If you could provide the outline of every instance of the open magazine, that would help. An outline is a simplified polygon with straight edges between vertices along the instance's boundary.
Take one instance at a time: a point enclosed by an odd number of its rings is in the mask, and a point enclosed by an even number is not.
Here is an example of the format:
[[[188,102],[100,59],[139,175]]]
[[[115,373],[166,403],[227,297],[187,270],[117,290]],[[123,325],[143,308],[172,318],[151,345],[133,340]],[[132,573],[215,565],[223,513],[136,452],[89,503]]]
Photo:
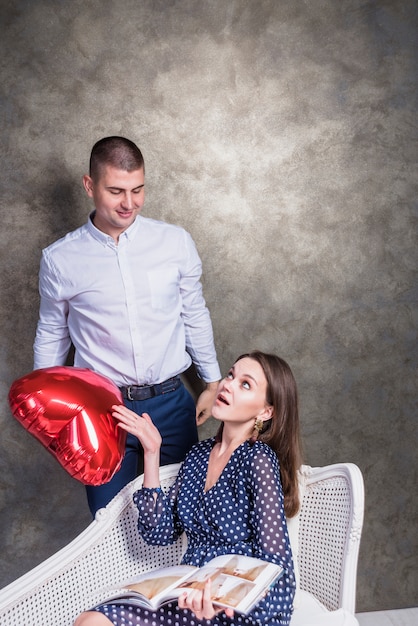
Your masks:
[[[176,599],[188,589],[202,589],[207,579],[211,578],[211,586],[213,603],[221,607],[230,608],[239,613],[245,614],[249,612],[283,573],[283,568],[272,563],[251,557],[239,555],[223,555],[215,558],[200,568],[188,565],[181,565],[158,569],[139,575],[136,579],[122,585],[117,589],[111,590],[108,597],[102,603],[138,605],[150,609],[155,609],[164,604]]]

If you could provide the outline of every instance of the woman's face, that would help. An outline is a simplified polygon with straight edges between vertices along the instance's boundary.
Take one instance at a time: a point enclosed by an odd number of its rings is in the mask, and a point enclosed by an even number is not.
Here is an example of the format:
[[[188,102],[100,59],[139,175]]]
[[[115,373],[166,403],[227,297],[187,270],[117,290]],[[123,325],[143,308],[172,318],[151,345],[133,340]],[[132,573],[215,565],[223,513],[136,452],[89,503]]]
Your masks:
[[[256,360],[245,357],[235,363],[224,379],[219,383],[218,392],[212,410],[212,416],[224,422],[241,422],[251,421],[252,426],[255,418],[270,419],[272,408],[266,403],[267,381],[261,366]]]

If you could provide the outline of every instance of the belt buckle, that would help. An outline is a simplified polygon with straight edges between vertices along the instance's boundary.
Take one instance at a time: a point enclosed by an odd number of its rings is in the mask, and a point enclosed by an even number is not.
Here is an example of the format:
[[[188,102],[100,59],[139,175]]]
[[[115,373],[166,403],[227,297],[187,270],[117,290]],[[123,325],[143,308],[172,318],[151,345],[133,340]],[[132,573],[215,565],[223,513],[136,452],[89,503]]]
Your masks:
[[[126,392],[128,400],[133,402],[134,400],[134,399],[131,394],[131,392],[132,386],[127,386],[126,388]]]

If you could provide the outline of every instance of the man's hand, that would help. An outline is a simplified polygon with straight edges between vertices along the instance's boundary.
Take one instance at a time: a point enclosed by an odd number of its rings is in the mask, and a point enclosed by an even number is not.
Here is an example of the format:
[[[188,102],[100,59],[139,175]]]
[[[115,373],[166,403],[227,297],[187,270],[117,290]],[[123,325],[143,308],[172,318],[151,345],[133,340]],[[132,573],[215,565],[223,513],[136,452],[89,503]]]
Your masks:
[[[212,408],[216,397],[217,391],[219,384],[219,380],[214,382],[206,383],[206,387],[199,396],[197,400],[196,407],[196,422],[198,426],[202,425],[211,415]]]

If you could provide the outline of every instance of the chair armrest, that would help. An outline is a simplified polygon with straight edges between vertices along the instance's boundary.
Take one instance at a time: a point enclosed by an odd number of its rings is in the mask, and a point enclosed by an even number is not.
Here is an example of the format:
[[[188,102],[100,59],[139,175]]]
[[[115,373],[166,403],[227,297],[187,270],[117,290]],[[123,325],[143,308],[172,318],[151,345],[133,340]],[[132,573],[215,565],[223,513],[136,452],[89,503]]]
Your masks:
[[[0,626],[58,626],[71,626],[78,614],[104,599],[106,587],[113,586],[142,572],[178,563],[181,559],[185,546],[183,537],[175,544],[163,547],[147,546],[139,536],[137,529],[137,511],[132,502],[132,494],[142,486],[142,476],[125,486],[105,508],[98,511],[94,521],[72,542],[35,568],[7,586],[0,591]],[[163,489],[169,488],[177,475],[180,463],[161,468],[160,476]]]

